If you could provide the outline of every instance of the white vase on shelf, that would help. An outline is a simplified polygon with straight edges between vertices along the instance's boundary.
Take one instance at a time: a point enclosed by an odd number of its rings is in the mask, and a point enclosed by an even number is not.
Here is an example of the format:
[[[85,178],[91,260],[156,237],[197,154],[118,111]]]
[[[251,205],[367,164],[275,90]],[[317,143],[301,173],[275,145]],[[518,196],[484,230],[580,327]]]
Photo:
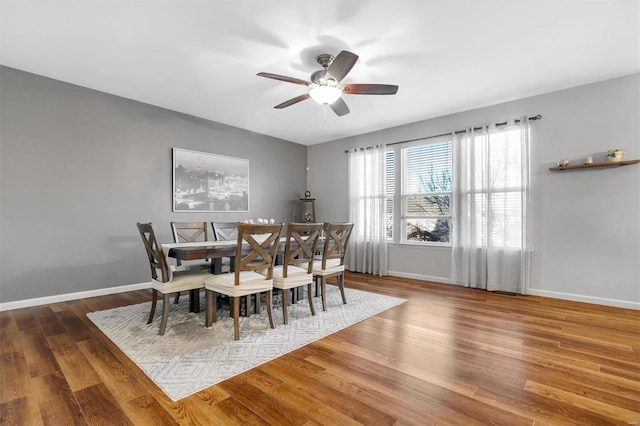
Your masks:
[[[624,151],[619,149],[614,149],[616,150],[609,150],[607,154],[607,158],[609,162],[616,162],[623,161],[625,157],[625,155]]]

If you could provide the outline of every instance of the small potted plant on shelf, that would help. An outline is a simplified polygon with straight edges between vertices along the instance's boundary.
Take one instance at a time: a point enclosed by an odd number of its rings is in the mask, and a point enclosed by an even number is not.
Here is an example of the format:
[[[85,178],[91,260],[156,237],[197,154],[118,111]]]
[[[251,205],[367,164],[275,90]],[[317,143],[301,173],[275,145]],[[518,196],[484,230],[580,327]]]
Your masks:
[[[612,162],[623,161],[624,159],[624,150],[620,149],[612,149],[607,152],[607,156],[608,160]]]

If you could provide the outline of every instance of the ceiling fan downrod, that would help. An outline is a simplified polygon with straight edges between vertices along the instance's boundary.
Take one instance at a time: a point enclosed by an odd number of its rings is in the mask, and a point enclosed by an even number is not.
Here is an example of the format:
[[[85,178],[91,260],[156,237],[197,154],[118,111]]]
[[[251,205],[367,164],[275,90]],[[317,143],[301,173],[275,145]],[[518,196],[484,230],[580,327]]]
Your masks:
[[[326,69],[330,66],[334,59],[334,56],[333,56],[329,54],[319,54],[316,59],[318,63]]]

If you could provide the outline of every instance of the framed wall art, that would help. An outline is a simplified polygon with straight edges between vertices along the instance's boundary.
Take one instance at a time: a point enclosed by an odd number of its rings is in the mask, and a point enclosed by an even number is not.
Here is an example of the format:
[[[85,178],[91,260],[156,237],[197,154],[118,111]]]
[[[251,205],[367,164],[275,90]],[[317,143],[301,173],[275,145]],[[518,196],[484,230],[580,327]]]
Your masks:
[[[173,148],[173,212],[249,212],[249,160],[177,148]]]

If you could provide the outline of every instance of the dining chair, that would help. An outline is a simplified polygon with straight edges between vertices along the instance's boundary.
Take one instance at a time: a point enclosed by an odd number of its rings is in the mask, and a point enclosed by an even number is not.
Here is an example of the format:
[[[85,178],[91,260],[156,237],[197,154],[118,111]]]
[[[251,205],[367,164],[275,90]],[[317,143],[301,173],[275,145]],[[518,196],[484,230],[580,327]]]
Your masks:
[[[324,226],[324,242],[321,260],[315,260],[313,264],[313,272],[316,284],[320,284],[323,311],[326,311],[326,280],[330,277],[336,277],[341,294],[343,303],[347,304],[344,289],[344,260],[353,224],[349,223],[326,223]]]
[[[237,238],[238,230],[238,222],[211,222],[215,240],[219,241],[234,240]]]
[[[175,243],[183,242],[187,242],[208,241],[208,231],[206,222],[170,222],[174,241]]]
[[[213,275],[205,271],[195,269],[179,268],[175,271],[170,270],[164,251],[157,240],[155,228],[152,223],[137,223],[137,227],[142,238],[148,257],[151,273],[152,301],[151,310],[147,324],[151,323],[154,317],[159,293],[163,295],[163,304],[162,317],[158,335],[164,335],[168,318],[169,304],[169,294],[189,290],[193,291],[191,296],[198,300],[198,293],[199,289],[203,288],[205,279]]]
[[[208,228],[206,222],[170,222],[174,243],[188,242],[207,241],[208,239]],[[178,259],[176,261],[177,266],[183,265],[192,268],[197,268],[210,270],[211,264],[209,259],[196,260],[190,261],[182,261]],[[175,303],[179,302],[180,293],[176,293],[175,298]]]
[[[306,285],[310,311],[315,316],[312,293],[314,256],[322,228],[322,223],[289,223],[287,233],[283,264],[274,266],[273,271],[273,287],[282,290],[283,319],[284,324],[288,324],[288,317],[289,291]],[[259,271],[264,275],[267,271]]]
[[[270,327],[274,328],[272,312],[273,270],[283,224],[266,225],[262,224],[239,224],[238,229],[235,270],[233,274],[212,275],[205,280],[206,304],[206,326],[210,327],[216,319],[217,294],[224,295],[231,297],[231,308],[234,321],[234,339],[239,341],[239,299],[243,296],[249,296],[255,294],[266,293],[266,305]],[[266,275],[262,275],[256,271],[266,269]],[[256,297],[256,303],[260,303],[260,297]]]
[[[217,241],[229,241],[236,240],[238,235],[238,222],[211,222],[211,227],[212,225],[214,239]],[[222,267],[222,272],[234,272],[234,259],[226,257],[221,259]]]
[[[216,241],[228,241],[237,240],[238,236],[238,226],[239,222],[218,222],[212,221],[211,224],[213,230],[213,234]],[[220,273],[233,273],[234,269],[235,257],[224,257],[220,259]],[[242,310],[244,310],[246,316],[248,316],[250,308],[252,296],[242,297],[241,300]],[[256,313],[259,313],[259,302],[255,300]],[[256,300],[260,295],[255,295]]]

